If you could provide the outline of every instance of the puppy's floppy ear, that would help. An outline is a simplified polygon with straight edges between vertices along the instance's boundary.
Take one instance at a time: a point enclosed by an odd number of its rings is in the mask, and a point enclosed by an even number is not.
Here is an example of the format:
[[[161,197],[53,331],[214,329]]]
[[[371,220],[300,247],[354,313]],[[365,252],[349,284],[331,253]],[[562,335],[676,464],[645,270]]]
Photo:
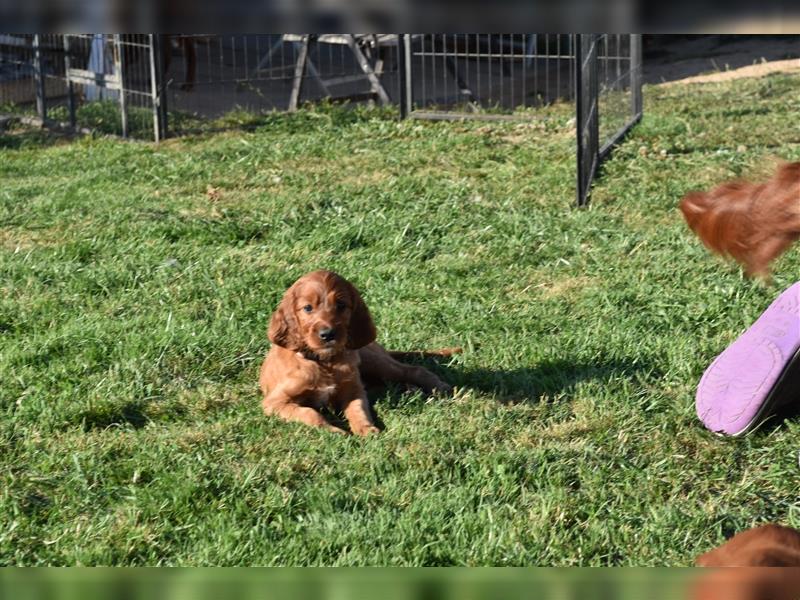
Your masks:
[[[697,191],[692,191],[685,195],[681,201],[679,207],[684,216],[687,220],[691,216],[705,210],[706,193]]]
[[[288,349],[294,351],[298,351],[302,349],[304,344],[297,321],[294,315],[294,308],[293,304],[294,296],[292,289],[289,289],[286,293],[272,316],[268,330],[268,338],[274,344]]]
[[[351,349],[357,349],[372,343],[376,338],[376,330],[371,316],[367,307],[359,293],[353,285],[348,283],[353,306],[349,325],[347,346]]]
[[[697,191],[693,191],[684,196],[679,205],[679,208],[686,222],[690,229],[695,230],[701,217],[706,214],[708,210],[707,193]]]

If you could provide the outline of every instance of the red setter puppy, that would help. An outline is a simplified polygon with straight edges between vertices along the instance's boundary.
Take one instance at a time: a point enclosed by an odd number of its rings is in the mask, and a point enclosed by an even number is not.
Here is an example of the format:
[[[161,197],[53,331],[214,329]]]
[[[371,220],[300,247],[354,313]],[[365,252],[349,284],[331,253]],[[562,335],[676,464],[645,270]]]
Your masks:
[[[428,392],[449,392],[451,387],[425,368],[402,364],[375,342],[376,330],[367,307],[355,287],[336,273],[322,270],[304,275],[288,289],[271,319],[268,335],[272,345],[261,368],[260,386],[264,395],[263,404],[264,413],[341,433],[347,433],[331,423],[319,412],[323,406],[344,414],[354,434],[363,435],[378,432],[361,378],[410,383]],[[459,349],[447,349],[427,354],[448,356]]]
[[[703,576],[696,584],[693,591],[693,600],[795,600],[800,597],[800,566],[800,531],[791,528],[770,524],[751,529],[737,534],[721,546],[698,557],[696,561],[697,566],[708,567],[754,567],[737,569],[720,569]],[[765,567],[794,567],[790,568],[769,568]]]
[[[689,226],[700,238],[707,247],[716,253],[732,257],[743,265],[748,276],[768,276],[770,263],[800,237],[800,161],[782,165],[772,179],[762,184],[754,184],[743,181],[728,182],[709,192],[691,192],[682,199],[680,208]]]

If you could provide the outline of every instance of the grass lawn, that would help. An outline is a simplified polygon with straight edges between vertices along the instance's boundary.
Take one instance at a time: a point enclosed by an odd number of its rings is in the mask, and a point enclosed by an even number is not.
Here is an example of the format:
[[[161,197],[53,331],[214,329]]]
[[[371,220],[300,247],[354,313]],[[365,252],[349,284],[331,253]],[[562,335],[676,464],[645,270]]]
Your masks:
[[[397,121],[378,111],[323,109],[254,119],[248,130],[171,140],[160,145],[87,138],[71,141],[24,130],[0,135],[0,565],[684,565],[732,532],[768,520],[800,527],[797,487],[800,420],[785,420],[741,440],[718,439],[703,430],[694,413],[694,389],[705,366],[785,288],[800,277],[800,247],[776,262],[774,280],[766,285],[744,279],[737,267],[710,256],[687,230],[675,206],[684,193],[734,176],[767,174],[775,158],[800,160],[800,77],[775,75],[720,84],[645,88],[645,118],[606,165],[589,210],[574,210],[574,123],[570,106],[555,106],[521,123]],[[453,398],[433,400],[391,388],[373,398],[387,431],[370,439],[345,438],[262,416],[257,381],[269,317],[287,286],[304,272],[323,267],[338,271],[359,286],[375,318],[381,343],[399,350],[461,345],[466,351],[450,362],[428,365],[459,389]]]

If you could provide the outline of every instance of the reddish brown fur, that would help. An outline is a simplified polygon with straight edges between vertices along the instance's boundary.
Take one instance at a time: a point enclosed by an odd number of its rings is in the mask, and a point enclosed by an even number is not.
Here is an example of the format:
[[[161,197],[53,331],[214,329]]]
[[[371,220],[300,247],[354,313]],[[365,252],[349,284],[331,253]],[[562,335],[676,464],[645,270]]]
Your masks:
[[[711,251],[732,257],[743,265],[748,276],[768,276],[770,263],[800,237],[800,162],[783,164],[772,179],[762,184],[754,184],[744,181],[729,182],[721,185],[710,192],[691,192],[682,199],[680,208],[688,225]]]
[[[800,531],[794,529],[773,524],[767,524],[738,533],[720,546],[698,557],[696,561],[697,566],[706,567],[716,567],[739,566],[745,567],[764,566],[795,566],[800,567]]]
[[[324,407],[343,412],[354,434],[363,435],[377,432],[361,377],[386,381],[407,382],[430,392],[447,392],[451,387],[425,368],[400,363],[375,342],[376,331],[368,309],[357,290],[343,278],[331,271],[315,271],[300,278],[287,291],[271,320],[268,335],[273,344],[261,367],[260,384],[264,397],[262,405],[265,413],[341,433],[347,433],[330,423],[318,410]],[[326,342],[320,336],[320,330],[334,329],[335,338]],[[440,355],[451,355],[454,349],[439,351]]]
[[[715,570],[701,577],[694,587],[692,599],[697,600],[796,600],[800,595],[800,530],[769,524],[741,532],[717,548],[697,557],[696,566],[709,567],[749,567],[745,568]],[[775,568],[771,567],[793,567],[789,568]]]

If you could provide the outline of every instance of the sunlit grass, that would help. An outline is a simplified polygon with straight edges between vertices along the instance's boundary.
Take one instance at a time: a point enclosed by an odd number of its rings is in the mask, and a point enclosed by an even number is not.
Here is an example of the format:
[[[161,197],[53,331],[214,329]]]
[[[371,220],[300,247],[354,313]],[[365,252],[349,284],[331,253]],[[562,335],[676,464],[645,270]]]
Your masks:
[[[800,78],[775,77],[669,89],[645,88],[645,118],[606,164],[588,210],[574,210],[574,123],[569,106],[550,108],[521,123],[398,121],[379,111],[324,108],[255,118],[242,130],[177,139],[158,145],[103,139],[54,139],[40,132],[13,130],[0,136],[0,411],[0,564],[367,565],[685,565],[728,532],[769,520],[800,526],[796,488],[798,422],[791,420],[742,440],[725,441],[705,433],[694,415],[693,390],[706,365],[800,272],[797,249],[779,260],[769,286],[745,280],[737,268],[710,256],[688,232],[674,207],[684,192],[742,174],[761,173],[773,158],[800,159]],[[359,286],[377,322],[380,341],[397,350],[462,345],[465,353],[432,369],[459,388],[453,399],[435,400],[391,389],[373,398],[387,431],[372,440],[343,438],[266,418],[260,412],[256,373],[267,347],[266,324],[284,289],[301,274],[319,267],[335,269]]]

